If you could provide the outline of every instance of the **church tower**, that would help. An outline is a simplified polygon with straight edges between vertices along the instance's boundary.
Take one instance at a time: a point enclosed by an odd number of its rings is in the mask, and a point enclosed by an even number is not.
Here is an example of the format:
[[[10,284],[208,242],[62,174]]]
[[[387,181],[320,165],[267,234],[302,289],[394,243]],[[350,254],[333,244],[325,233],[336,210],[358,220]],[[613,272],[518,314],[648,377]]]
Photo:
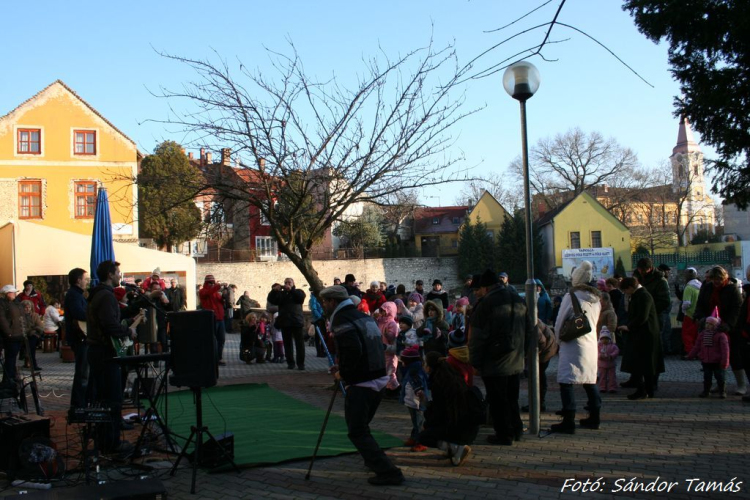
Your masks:
[[[699,229],[714,232],[715,211],[713,205],[713,201],[707,192],[704,174],[704,156],[699,146],[695,141],[687,117],[682,117],[679,124],[677,143],[672,152],[670,158],[673,174],[673,192],[680,198],[685,196],[680,218],[689,229],[685,235],[688,242]]]
[[[675,192],[681,192],[690,187],[690,199],[701,199],[706,193],[705,187],[703,154],[699,146],[695,141],[687,118],[683,117],[680,121],[677,142],[670,157],[673,173],[673,188]]]

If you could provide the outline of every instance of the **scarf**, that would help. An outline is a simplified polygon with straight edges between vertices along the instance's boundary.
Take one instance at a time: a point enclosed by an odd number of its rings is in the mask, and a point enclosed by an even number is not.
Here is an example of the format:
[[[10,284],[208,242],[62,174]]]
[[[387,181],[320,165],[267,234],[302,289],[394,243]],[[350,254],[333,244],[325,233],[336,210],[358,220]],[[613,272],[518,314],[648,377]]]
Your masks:
[[[703,333],[703,346],[707,346],[708,347],[713,346],[713,340],[714,336],[717,331],[716,329],[712,330],[704,330]]]

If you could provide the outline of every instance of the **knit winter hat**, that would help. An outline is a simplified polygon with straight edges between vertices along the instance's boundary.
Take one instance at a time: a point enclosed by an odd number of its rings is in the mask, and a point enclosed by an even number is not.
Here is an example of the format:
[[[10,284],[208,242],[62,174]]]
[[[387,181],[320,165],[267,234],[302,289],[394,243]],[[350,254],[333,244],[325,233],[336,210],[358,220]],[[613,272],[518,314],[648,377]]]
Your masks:
[[[417,293],[418,292],[413,292],[408,296],[407,301],[407,302],[412,301],[417,302],[415,303],[421,304],[425,301],[421,294]]]
[[[456,305],[457,307],[464,306],[468,306],[469,304],[469,299],[466,297],[461,297],[456,301]]]
[[[356,281],[355,276],[352,274],[347,274],[345,277],[345,282],[347,283]]]
[[[351,295],[351,296],[347,297],[352,301],[353,305],[357,306],[360,304],[361,300],[361,298],[355,295]]]
[[[465,333],[463,329],[457,329],[449,334],[448,339],[448,344],[450,348],[460,347],[465,345],[467,340]]]
[[[592,270],[592,266],[591,262],[583,260],[580,264],[575,270],[572,274],[572,286],[583,285],[588,284],[592,279],[593,274]]]
[[[156,276],[160,277],[161,273],[161,271],[159,267],[158,267],[154,269],[152,273],[152,276]]]
[[[401,357],[411,359],[420,358],[419,347],[415,345],[416,346],[411,346],[404,349],[401,354]]]
[[[376,280],[373,280],[372,282],[371,280],[370,287],[376,286],[374,287],[379,287],[380,283],[380,282]]]
[[[205,276],[204,283],[215,282],[215,279],[213,275],[211,274],[209,274]]]
[[[611,340],[611,334],[607,327],[603,325],[599,335],[599,339],[606,338]]]
[[[408,316],[401,316],[398,318],[398,322],[401,323],[407,324],[410,329],[413,325],[413,318],[412,318]]]

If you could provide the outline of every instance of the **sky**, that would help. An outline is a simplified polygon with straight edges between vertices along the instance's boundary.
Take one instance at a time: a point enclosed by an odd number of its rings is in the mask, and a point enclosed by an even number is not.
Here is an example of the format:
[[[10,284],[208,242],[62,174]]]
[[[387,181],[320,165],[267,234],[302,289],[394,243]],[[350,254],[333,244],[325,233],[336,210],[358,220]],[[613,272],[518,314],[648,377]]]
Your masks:
[[[524,2],[500,0],[383,0],[375,2],[289,0],[272,2],[240,1],[198,2],[194,1],[68,2],[41,0],[34,3],[33,23],[20,21],[29,17],[28,4],[4,1],[0,7],[5,42],[0,47],[0,58],[6,69],[0,81],[0,117],[57,79],[63,81],[138,144],[139,150],[149,154],[160,141],[169,139],[184,143],[190,138],[153,121],[169,118],[169,103],[152,95],[162,87],[175,89],[196,77],[190,69],[160,56],[158,51],[199,59],[220,57],[266,71],[269,63],[266,48],[288,53],[288,40],[292,40],[309,72],[322,78],[335,74],[344,81],[362,69],[362,60],[383,51],[392,56],[427,44],[431,38],[438,47],[454,42],[460,63],[465,63],[508,36],[551,20],[560,0],[555,0],[502,32],[492,31],[522,16],[546,0]],[[545,59],[530,57],[541,73],[541,88],[527,103],[529,144],[579,126],[585,132],[596,131],[633,150],[643,165],[652,168],[668,158],[677,140],[678,121],[673,115],[673,98],[680,92],[668,69],[666,45],[656,45],[640,34],[619,1],[567,0],[558,20],[588,33],[615,53],[653,86],[649,86],[595,42],[567,28],[555,27],[551,39],[559,42],[544,48]],[[467,108],[482,107],[481,111],[462,121],[454,132],[456,151],[464,154],[473,174],[505,173],[510,162],[521,153],[519,105],[504,92],[501,73],[466,83]],[[475,63],[479,70],[540,42],[545,32],[536,30],[499,47]],[[453,204],[461,185],[445,185],[424,190],[419,201],[432,206]],[[706,158],[714,152],[702,145]]]

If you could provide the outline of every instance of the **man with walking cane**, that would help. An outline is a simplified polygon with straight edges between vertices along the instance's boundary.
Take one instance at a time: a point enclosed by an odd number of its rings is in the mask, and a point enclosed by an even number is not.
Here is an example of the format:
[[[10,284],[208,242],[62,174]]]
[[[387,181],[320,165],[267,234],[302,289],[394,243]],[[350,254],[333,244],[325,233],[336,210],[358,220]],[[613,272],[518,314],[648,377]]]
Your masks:
[[[331,366],[331,370],[337,381],[342,381],[346,387],[345,402],[345,418],[348,430],[348,437],[363,458],[365,463],[376,475],[367,479],[369,483],[375,485],[399,485],[405,480],[400,469],[394,465],[379,446],[371,434],[369,426],[381,401],[382,392],[389,380],[385,367],[385,357],[379,328],[372,318],[358,311],[349,298],[347,290],[343,286],[337,285],[326,288],[319,293],[321,305],[330,319],[330,328],[333,334],[339,364]]]

